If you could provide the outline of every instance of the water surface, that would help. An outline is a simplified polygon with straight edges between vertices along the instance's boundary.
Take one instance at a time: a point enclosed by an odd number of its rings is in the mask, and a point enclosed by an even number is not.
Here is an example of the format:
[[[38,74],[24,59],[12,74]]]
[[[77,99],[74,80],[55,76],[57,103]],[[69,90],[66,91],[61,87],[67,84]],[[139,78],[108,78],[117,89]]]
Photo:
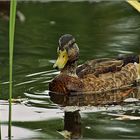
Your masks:
[[[119,1],[111,2],[107,2],[48,2],[43,3],[39,2],[18,2],[18,9],[26,16],[26,20],[23,24],[17,19],[16,24],[14,53],[13,78],[13,98],[18,99],[13,105],[13,125],[12,130],[13,139],[64,139],[63,134],[67,132],[62,130],[68,130],[72,132],[72,137],[81,138],[102,138],[111,139],[115,138],[128,139],[130,138],[135,139],[140,139],[140,135],[139,131],[140,125],[140,109],[139,104],[134,104],[122,106],[98,107],[88,106],[77,108],[82,110],[71,113],[64,113],[65,111],[78,109],[74,107],[68,108],[63,108],[51,101],[49,95],[48,88],[48,84],[53,77],[59,73],[55,70],[53,70],[52,66],[56,58],[56,49],[58,45],[58,39],[62,34],[69,33],[75,36],[80,49],[79,65],[89,59],[105,57],[115,57],[121,54],[132,54],[130,53],[140,54],[140,15],[138,12],[125,2]],[[1,26],[0,31],[0,90],[1,88],[0,104],[2,128],[2,137],[6,139],[7,133],[8,109],[8,39],[8,21],[1,18],[0,21]],[[70,121],[73,126],[68,127]],[[130,115],[128,116],[121,116],[123,115]],[[131,118],[130,116],[136,116]],[[75,117],[75,123],[73,120]]]

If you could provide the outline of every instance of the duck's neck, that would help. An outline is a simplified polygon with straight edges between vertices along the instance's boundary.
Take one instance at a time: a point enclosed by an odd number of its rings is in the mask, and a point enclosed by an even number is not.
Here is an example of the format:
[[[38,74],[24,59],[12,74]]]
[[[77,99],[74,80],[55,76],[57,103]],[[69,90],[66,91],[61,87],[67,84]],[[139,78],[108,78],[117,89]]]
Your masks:
[[[77,62],[75,61],[73,62],[68,62],[65,66],[61,71],[61,74],[65,74],[70,76],[77,77],[76,72]]]

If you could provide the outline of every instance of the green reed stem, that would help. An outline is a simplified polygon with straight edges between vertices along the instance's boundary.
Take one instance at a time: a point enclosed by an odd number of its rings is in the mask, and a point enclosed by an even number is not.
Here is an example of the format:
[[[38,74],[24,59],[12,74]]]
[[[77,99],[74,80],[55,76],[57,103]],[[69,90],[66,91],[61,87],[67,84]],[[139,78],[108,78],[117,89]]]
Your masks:
[[[13,79],[12,74],[13,76],[13,56],[14,40],[15,24],[16,11],[16,7],[17,1],[15,0],[11,0],[10,3],[10,14],[9,29],[9,116],[8,131],[8,136],[10,140],[11,138],[11,129],[12,123],[11,118],[12,114],[11,116],[12,112],[12,92],[13,82],[12,84]]]

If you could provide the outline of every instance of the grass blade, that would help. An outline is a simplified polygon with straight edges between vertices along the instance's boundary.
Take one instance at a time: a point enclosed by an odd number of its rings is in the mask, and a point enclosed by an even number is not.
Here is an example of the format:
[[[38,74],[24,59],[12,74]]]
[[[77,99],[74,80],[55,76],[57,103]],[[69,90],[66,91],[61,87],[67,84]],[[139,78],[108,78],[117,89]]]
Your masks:
[[[15,24],[16,11],[16,7],[17,1],[15,0],[11,0],[10,3],[10,14],[9,29],[9,115],[8,130],[8,136],[10,140],[11,138],[11,130],[12,122],[11,118],[12,114],[11,116],[12,112],[12,86],[13,86],[12,82],[13,76],[12,78],[13,70],[13,56],[14,40]]]

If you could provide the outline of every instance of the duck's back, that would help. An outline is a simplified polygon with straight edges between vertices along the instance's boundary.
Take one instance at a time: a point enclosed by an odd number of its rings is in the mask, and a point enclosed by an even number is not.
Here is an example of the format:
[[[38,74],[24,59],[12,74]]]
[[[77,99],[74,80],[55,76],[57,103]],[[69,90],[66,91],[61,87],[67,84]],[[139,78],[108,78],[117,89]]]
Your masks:
[[[95,74],[93,75],[97,76],[101,74],[112,72],[116,72],[121,70],[124,66],[130,63],[135,63],[135,62],[139,63],[139,56],[135,55],[137,56],[132,55],[130,56],[119,56],[119,57],[115,59],[107,58],[102,58],[98,59],[90,60],[79,66],[78,65],[76,72],[77,70],[77,75],[82,78],[87,75],[90,74]]]
[[[102,74],[99,74],[98,77],[96,77],[92,74],[90,74],[86,75],[83,79],[84,87],[85,87],[84,91],[88,93],[88,91],[93,91],[93,93],[97,91],[100,92],[110,91],[110,90],[114,89],[118,89],[122,87],[126,87],[125,86],[133,84],[134,82],[137,78],[138,77],[136,65],[132,63],[130,63],[125,66],[119,71],[115,72],[111,72]]]

